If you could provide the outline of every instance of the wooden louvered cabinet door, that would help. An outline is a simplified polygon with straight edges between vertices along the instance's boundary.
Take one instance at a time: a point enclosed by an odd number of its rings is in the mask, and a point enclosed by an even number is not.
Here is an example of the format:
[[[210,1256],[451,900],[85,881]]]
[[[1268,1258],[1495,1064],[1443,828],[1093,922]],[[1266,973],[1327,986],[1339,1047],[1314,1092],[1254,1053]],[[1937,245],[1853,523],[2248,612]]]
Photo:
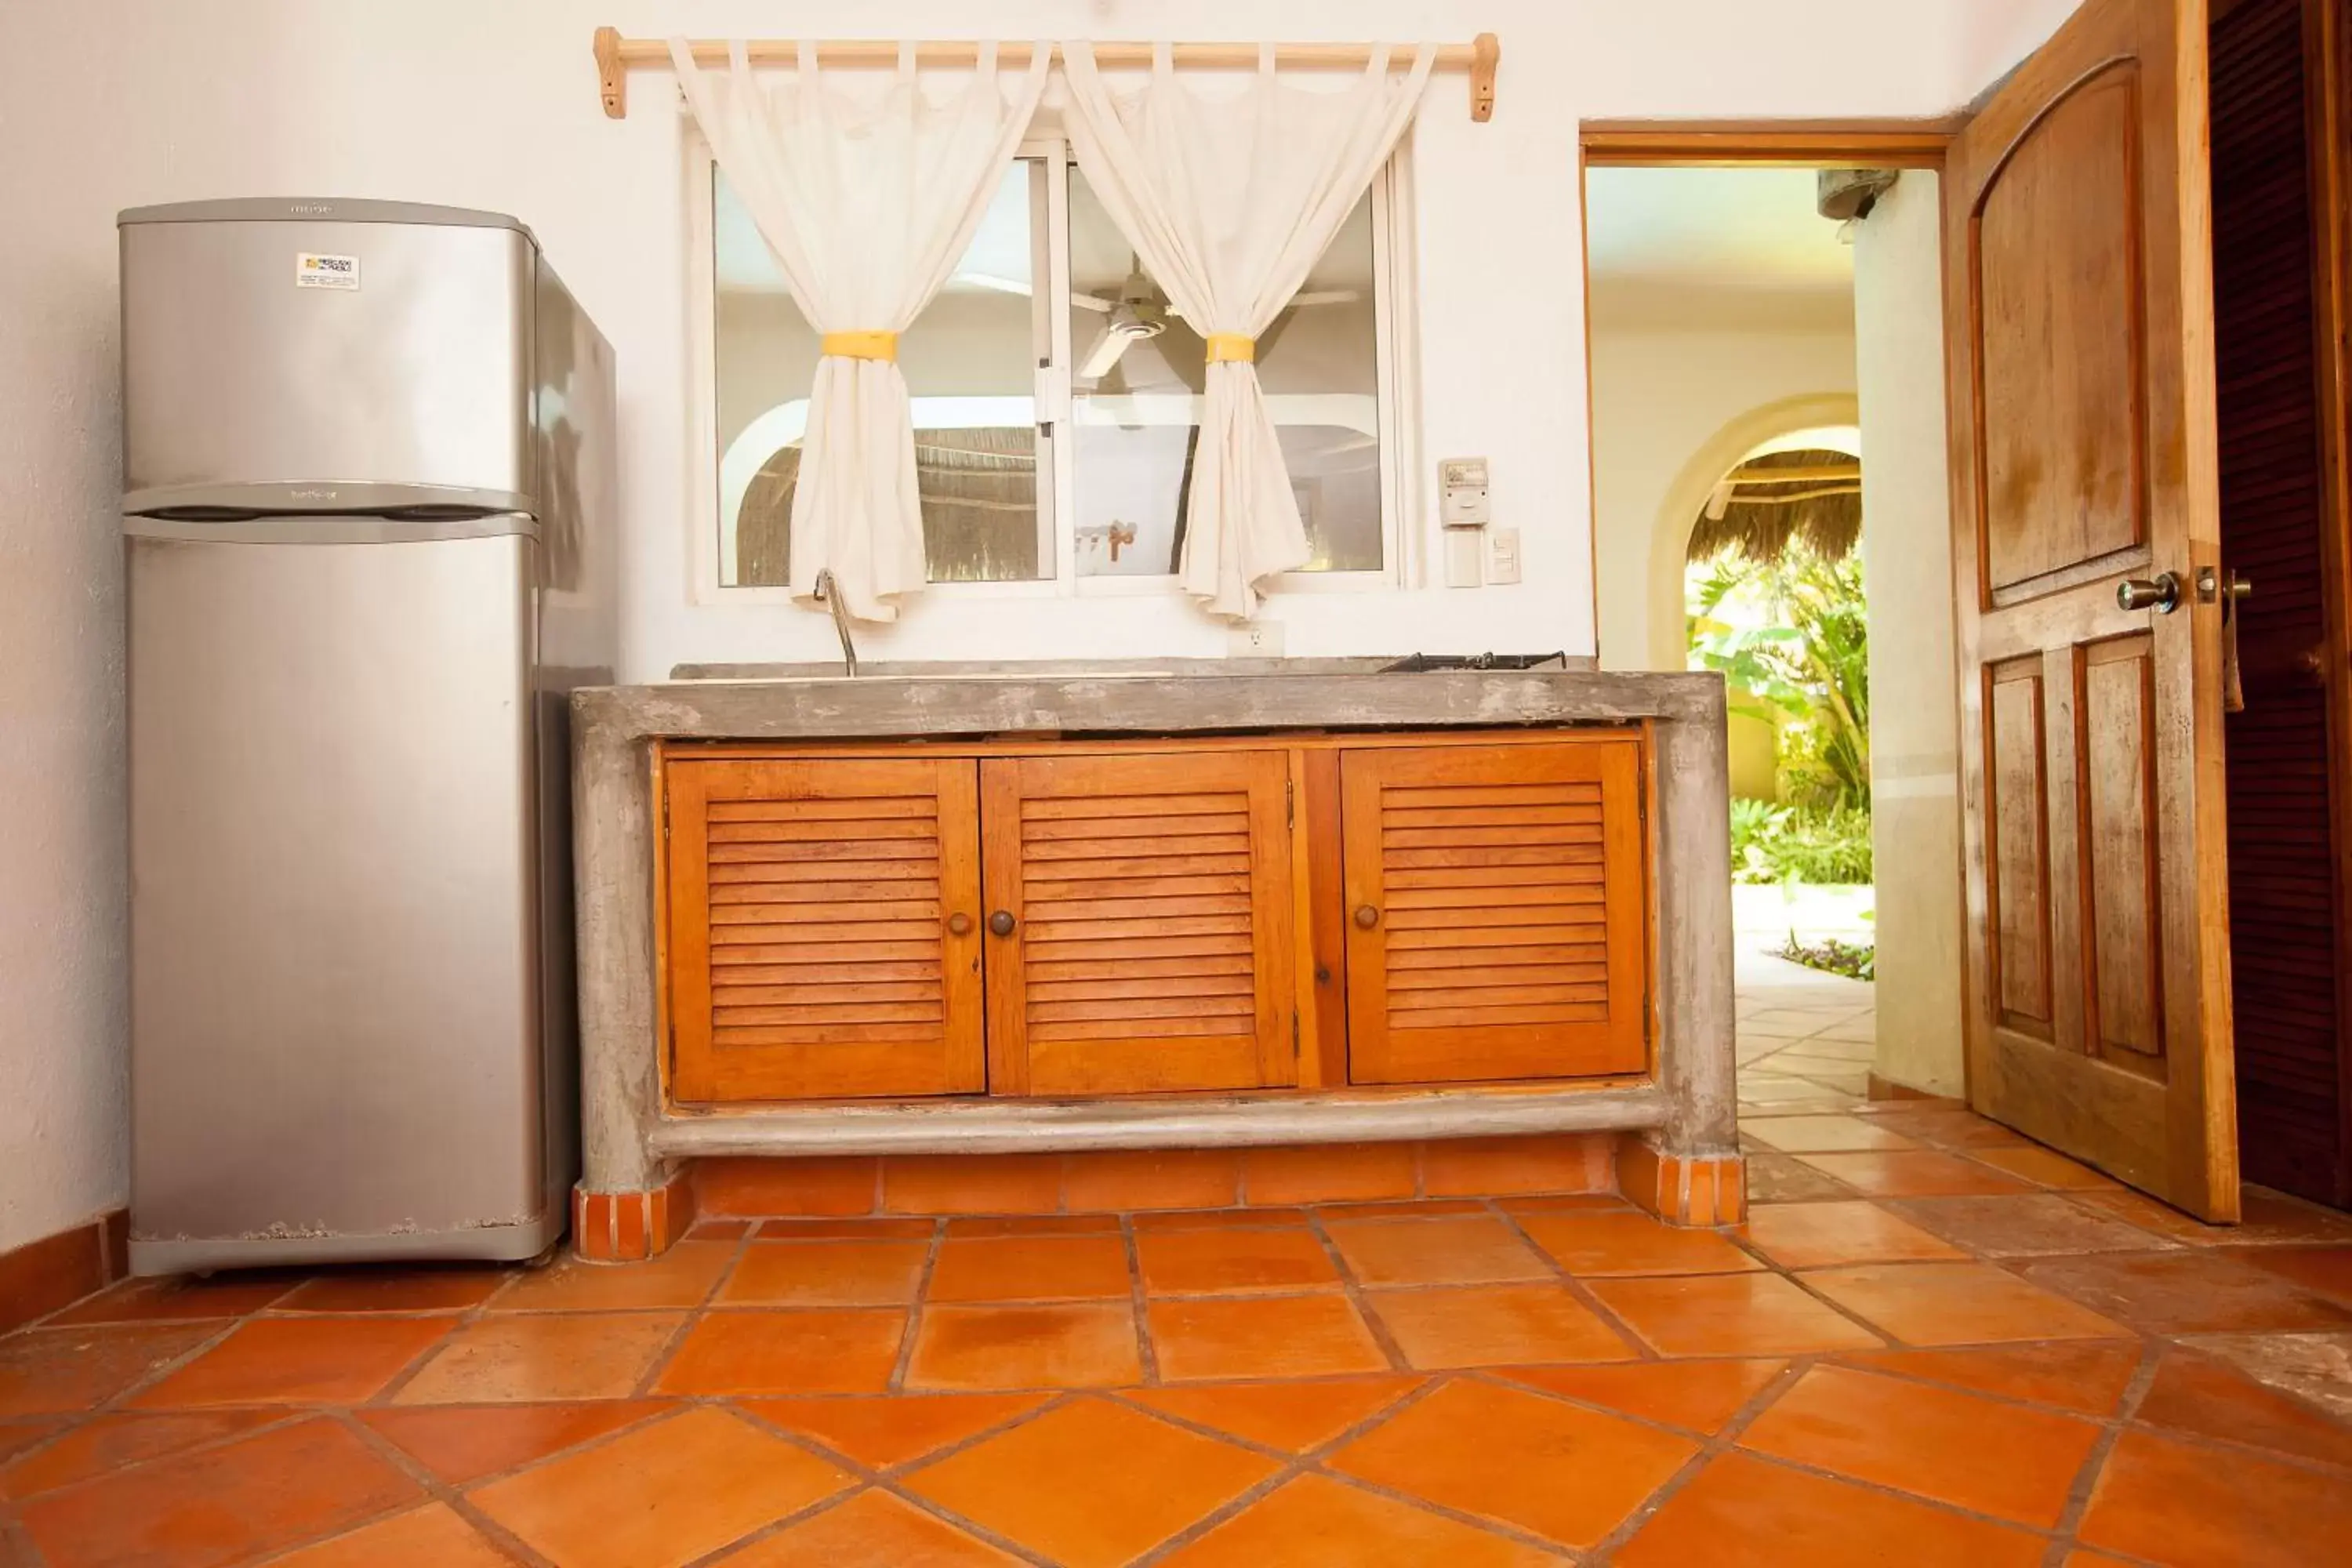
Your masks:
[[[1629,737],[1557,742],[1354,750],[1342,756],[1349,1075],[1354,1083],[1458,1082],[1634,1073],[1645,1068],[1646,905],[1640,805],[1641,742]]]
[[[673,759],[666,765],[672,1095],[684,1102],[971,1094],[986,1089],[980,898],[977,764],[972,759],[888,761]]]
[[[1259,1088],[1296,1082],[1295,927],[1286,809],[1287,758],[1283,752],[1219,751],[994,758],[982,762],[991,1082],[997,1094],[1059,1095]]]

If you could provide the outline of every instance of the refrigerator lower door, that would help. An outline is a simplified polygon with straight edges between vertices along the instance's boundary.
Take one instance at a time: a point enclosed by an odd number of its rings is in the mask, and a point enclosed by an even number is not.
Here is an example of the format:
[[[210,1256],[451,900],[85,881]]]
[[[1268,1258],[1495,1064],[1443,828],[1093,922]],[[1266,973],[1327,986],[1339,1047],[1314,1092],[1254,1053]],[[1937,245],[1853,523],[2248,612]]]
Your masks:
[[[289,541],[354,536],[352,520],[329,521],[307,537],[295,519],[254,531],[274,542],[136,536],[128,539],[133,1152],[131,1252],[133,1272],[394,1258],[509,1258],[534,1256],[562,1234],[564,1217],[547,1136],[548,1059],[542,1046],[537,718],[532,700],[538,546],[524,518],[467,525],[484,536],[336,543]]]

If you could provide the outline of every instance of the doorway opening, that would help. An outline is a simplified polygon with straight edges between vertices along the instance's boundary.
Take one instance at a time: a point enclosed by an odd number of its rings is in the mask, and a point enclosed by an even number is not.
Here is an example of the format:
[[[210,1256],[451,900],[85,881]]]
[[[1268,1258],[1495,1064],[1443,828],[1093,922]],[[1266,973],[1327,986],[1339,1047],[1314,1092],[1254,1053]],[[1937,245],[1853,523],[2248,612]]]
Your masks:
[[[1719,670],[1731,701],[1733,858],[1741,1101],[1750,1110],[1845,1108],[1876,1092],[1962,1093],[1957,780],[1948,496],[1945,462],[1939,181],[1933,168],[1660,164],[1593,159],[1586,175],[1600,656],[1607,668]]]

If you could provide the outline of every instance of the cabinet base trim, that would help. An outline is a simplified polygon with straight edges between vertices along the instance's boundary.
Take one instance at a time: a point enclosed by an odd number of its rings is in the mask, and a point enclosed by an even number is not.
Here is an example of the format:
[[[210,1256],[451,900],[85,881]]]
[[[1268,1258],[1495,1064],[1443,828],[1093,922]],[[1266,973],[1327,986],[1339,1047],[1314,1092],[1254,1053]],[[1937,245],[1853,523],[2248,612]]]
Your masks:
[[[947,1105],[786,1108],[662,1120],[648,1132],[648,1153],[666,1158],[724,1155],[971,1153],[1236,1147],[1652,1129],[1666,1123],[1668,1099],[1654,1083],[1502,1095],[1459,1092],[1367,1099],[1302,1095],[1260,1100],[1177,1098],[1108,1102],[999,1101]]]

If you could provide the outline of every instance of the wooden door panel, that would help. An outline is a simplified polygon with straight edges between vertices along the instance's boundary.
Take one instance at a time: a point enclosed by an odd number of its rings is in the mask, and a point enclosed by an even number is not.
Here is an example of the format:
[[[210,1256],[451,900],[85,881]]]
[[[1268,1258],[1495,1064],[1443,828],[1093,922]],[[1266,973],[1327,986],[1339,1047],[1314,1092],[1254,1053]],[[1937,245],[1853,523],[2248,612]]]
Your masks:
[[[1645,929],[1639,800],[1640,743],[1627,741],[1360,751],[1342,754],[1349,1078],[1359,1083],[1470,1081],[1640,1071],[1645,1064],[1644,1008]]]
[[[2042,661],[2036,657],[1989,669],[1988,728],[1990,755],[1988,766],[1988,878],[1996,922],[1990,952],[2000,1020],[2004,1026],[2054,1039],[2055,1016],[2052,1005],[2050,877],[2046,831],[2051,818],[2045,763]]]
[[[964,761],[672,759],[665,769],[672,1094],[688,1102],[975,1093],[986,1088],[980,967],[977,763]]]
[[[2142,347],[2137,309],[2139,71],[2132,61],[2120,61],[2075,84],[2027,129],[1986,183],[1976,216],[1972,251],[1980,403],[1984,409],[1982,545],[1989,585],[1997,594],[2144,542]]]
[[[2210,1219],[2236,1216],[2221,742],[2209,170],[2204,150],[2204,10],[2194,0],[2089,0],[1992,95],[1954,142],[1945,175],[1955,572],[1961,676],[1969,1094],[1979,1109]],[[2172,612],[2120,607],[2118,584],[2168,572],[2179,586]]]
[[[988,912],[1010,918],[1011,930],[988,937],[990,1049],[998,1092],[1050,1095],[1254,1088],[1295,1082],[1294,922],[1285,752],[1234,752],[990,759],[982,763]]]
[[[2154,767],[2155,686],[2148,633],[2095,644],[2083,651],[2081,711],[2084,795],[2081,815],[2088,828],[2084,871],[2088,879],[2094,1012],[2091,1037],[2095,1053],[2108,1059],[2160,1058],[2164,1053],[2161,1025],[2161,917]]]

